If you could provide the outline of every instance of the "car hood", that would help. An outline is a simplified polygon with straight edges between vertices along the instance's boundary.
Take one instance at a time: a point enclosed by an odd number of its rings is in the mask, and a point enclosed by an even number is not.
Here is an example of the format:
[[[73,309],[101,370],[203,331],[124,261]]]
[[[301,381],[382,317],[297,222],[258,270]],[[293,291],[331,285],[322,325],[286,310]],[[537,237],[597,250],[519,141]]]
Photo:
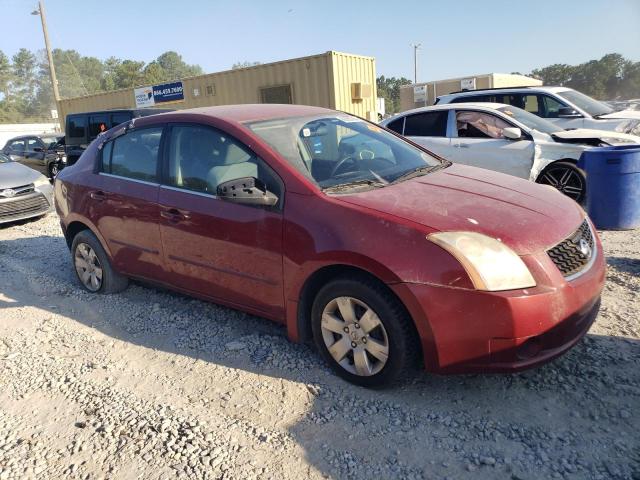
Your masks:
[[[623,111],[614,112],[598,116],[598,118],[603,119],[635,119],[640,120],[640,111],[636,110],[621,110]]]
[[[576,230],[584,216],[582,209],[572,200],[551,187],[540,185],[515,177],[483,169],[459,165],[453,165],[445,169],[382,188],[351,194],[336,196],[341,201],[367,208],[413,222],[434,231],[471,231],[481,233],[500,240],[521,256],[546,250],[563,240]]]
[[[29,184],[35,182],[41,175],[40,173],[16,162],[12,162],[10,163],[0,163],[0,189],[12,188]]]
[[[571,130],[559,131],[553,134],[554,138],[559,141],[570,141],[583,140],[587,141],[592,140],[602,140],[608,143],[640,143],[640,137],[634,135],[622,133],[614,131],[610,131],[591,129],[575,129]]]

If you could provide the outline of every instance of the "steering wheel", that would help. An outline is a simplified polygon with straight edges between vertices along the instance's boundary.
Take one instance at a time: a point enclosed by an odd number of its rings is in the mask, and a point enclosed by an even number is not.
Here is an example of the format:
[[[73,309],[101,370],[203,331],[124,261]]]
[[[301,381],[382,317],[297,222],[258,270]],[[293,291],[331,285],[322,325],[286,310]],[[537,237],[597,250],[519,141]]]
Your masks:
[[[330,178],[336,176],[337,173],[343,165],[350,161],[354,163],[355,163],[355,159],[351,156],[347,156],[342,159],[338,161],[331,171],[331,172],[329,176]]]

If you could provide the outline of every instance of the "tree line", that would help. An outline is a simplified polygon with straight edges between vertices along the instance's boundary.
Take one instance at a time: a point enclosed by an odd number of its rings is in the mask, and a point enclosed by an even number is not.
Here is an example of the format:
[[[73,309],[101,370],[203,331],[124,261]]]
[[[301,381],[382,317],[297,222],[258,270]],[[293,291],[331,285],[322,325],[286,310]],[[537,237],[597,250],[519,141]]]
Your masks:
[[[149,63],[112,57],[103,61],[97,58],[84,56],[75,50],[54,49],[52,53],[61,97],[67,98],[144,85],[151,85],[192,76],[203,74],[201,66],[187,64],[178,53],[171,51],[165,52]],[[10,58],[0,50],[0,123],[51,121],[51,110],[56,108],[53,99],[47,59],[44,51],[33,52],[23,48]],[[541,79],[547,85],[558,85],[571,87],[595,98],[605,100],[640,98],[640,62],[634,62],[615,53],[577,65],[555,64],[533,70],[526,75]],[[397,113],[400,107],[400,86],[411,84],[408,78],[379,76],[377,80],[378,96],[385,98],[386,113]],[[232,68],[246,68],[260,63],[244,61],[233,64]]]

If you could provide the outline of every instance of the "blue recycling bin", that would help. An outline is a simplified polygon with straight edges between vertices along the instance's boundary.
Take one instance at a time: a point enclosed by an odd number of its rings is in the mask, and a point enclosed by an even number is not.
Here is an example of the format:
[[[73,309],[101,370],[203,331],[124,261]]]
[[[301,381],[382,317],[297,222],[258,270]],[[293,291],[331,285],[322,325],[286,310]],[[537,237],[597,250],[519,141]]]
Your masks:
[[[585,150],[579,159],[578,166],[585,171],[587,178],[587,191],[586,210],[598,229],[622,230],[640,228],[640,145],[623,146],[599,147]]]

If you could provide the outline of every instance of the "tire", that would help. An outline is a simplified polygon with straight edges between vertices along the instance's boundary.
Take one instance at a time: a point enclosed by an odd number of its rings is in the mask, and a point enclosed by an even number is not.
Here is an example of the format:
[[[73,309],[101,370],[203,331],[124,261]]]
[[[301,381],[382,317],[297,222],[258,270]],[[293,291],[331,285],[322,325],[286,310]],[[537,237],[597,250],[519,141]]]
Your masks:
[[[414,373],[420,357],[420,347],[418,335],[412,322],[403,306],[387,289],[384,285],[366,276],[357,275],[333,280],[320,289],[313,303],[311,314],[312,330],[315,344],[323,357],[334,371],[341,377],[354,384],[371,388],[385,387],[401,382]],[[381,325],[371,329],[377,319]],[[385,344],[387,357],[385,361],[379,359],[384,357]],[[341,307],[347,312],[346,316],[342,314]],[[331,320],[323,320],[323,314]],[[336,360],[342,356],[342,361]]]
[[[92,293],[110,294],[119,292],[125,289],[128,285],[128,278],[120,274],[114,270],[108,257],[99,240],[90,230],[86,229],[79,232],[73,239],[71,250],[72,260],[77,278],[84,289]],[[85,264],[89,268],[83,268]],[[87,280],[86,272],[89,272]],[[99,278],[99,281],[93,281]]]
[[[535,183],[550,185],[579,203],[583,202],[586,196],[586,174],[572,162],[564,161],[558,161],[547,166],[537,178]]]
[[[55,179],[55,178],[59,172],[59,166],[57,162],[51,162],[48,167],[48,171],[49,177],[51,180]]]

